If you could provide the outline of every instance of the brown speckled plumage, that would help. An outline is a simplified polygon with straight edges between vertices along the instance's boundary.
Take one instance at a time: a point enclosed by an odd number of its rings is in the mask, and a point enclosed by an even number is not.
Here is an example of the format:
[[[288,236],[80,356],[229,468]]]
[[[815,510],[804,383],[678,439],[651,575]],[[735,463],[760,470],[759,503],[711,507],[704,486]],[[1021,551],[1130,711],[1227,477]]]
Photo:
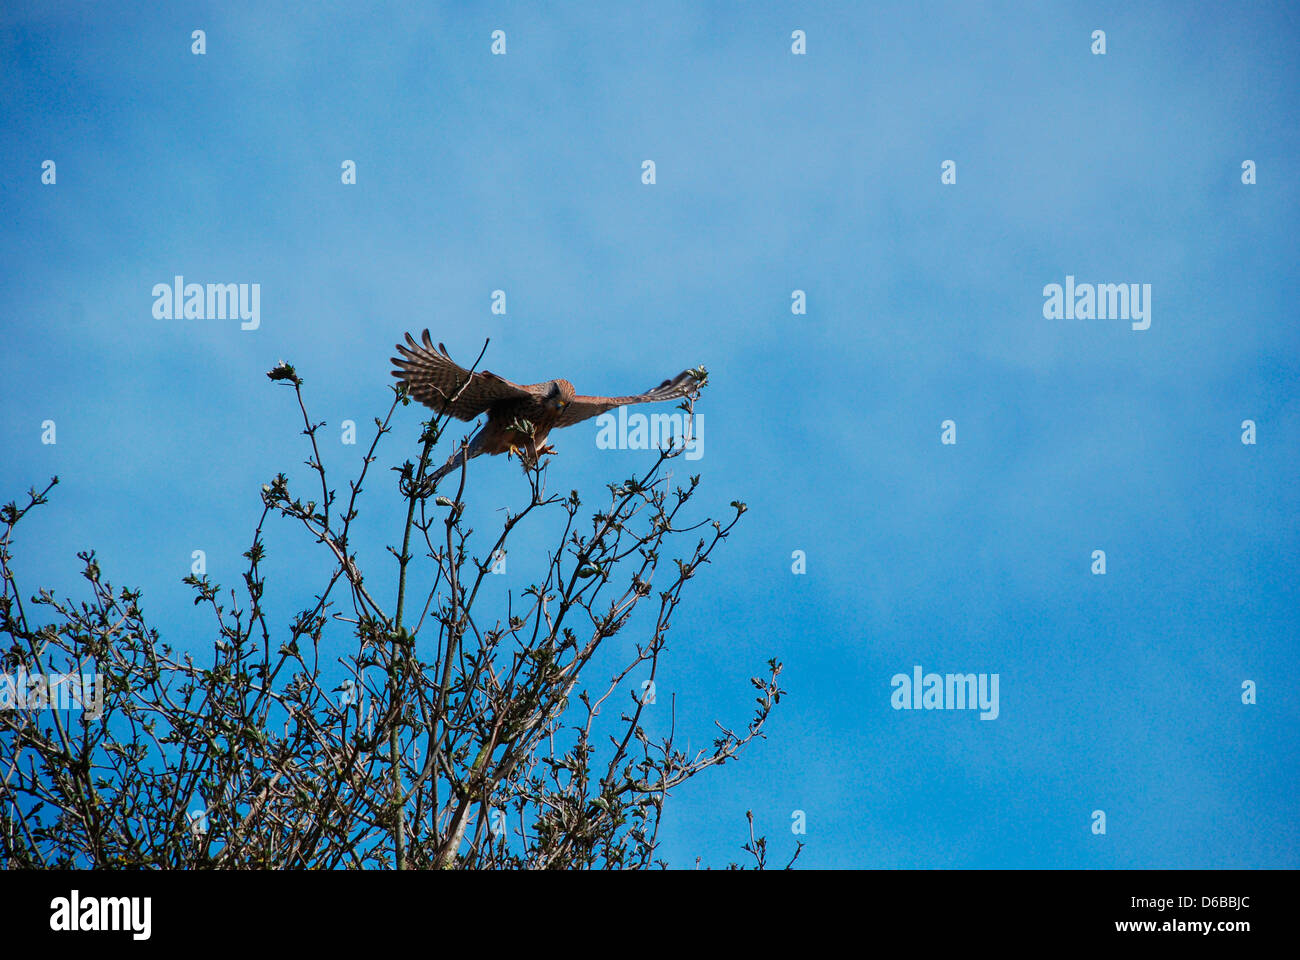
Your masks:
[[[452,361],[443,343],[434,346],[428,330],[423,331],[422,344],[406,333],[406,343],[395,346],[401,356],[392,358],[394,375],[406,383],[411,397],[437,411],[468,422],[485,413],[488,420],[469,445],[469,459],[482,454],[518,453],[527,465],[551,451],[546,439],[552,429],[570,426],[622,405],[667,400],[687,396],[696,382],[688,370],[642,394],[615,397],[579,395],[568,380],[560,378],[527,385],[518,384],[487,371],[471,372]],[[432,483],[460,465],[460,451],[430,477]],[[512,426],[525,420],[533,426],[532,437],[522,434]]]

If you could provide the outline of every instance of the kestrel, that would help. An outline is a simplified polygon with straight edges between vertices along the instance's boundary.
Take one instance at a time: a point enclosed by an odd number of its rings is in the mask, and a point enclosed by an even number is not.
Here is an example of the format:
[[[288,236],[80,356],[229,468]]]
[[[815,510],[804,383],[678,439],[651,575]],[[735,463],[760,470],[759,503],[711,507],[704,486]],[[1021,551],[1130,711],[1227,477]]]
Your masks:
[[[567,379],[555,379],[527,385],[518,384],[487,371],[471,372],[452,361],[442,343],[434,347],[427,329],[422,333],[423,345],[406,333],[407,344],[396,344],[400,357],[391,358],[396,368],[391,373],[406,383],[411,396],[438,412],[467,422],[486,412],[488,421],[469,442],[467,460],[485,454],[513,453],[519,455],[525,466],[535,463],[540,456],[555,452],[545,440],[552,429],[569,426],[622,405],[662,401],[687,396],[694,391],[698,376],[688,369],[650,390],[637,395],[613,397],[578,395]],[[467,450],[462,448],[428,478],[431,485],[438,482],[445,474],[461,466]],[[526,425],[531,424],[531,437]]]

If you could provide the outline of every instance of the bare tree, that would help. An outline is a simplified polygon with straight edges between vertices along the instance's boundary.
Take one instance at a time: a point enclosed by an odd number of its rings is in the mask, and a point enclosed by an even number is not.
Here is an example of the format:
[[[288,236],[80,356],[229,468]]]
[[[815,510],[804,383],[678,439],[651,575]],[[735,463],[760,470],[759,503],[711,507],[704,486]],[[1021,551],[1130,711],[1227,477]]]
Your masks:
[[[395,468],[404,502],[390,593],[363,575],[351,536],[362,489],[397,408],[410,402],[400,385],[343,499],[330,487],[297,372],[282,362],[267,376],[293,389],[311,450],[308,499],[282,473],[262,488],[262,505],[239,589],[223,589],[203,575],[186,578],[215,624],[210,655],[175,651],[145,620],[139,591],[115,589],[101,574],[93,551],[79,553],[90,596],[78,601],[42,589],[25,599],[14,566],[15,529],[31,509],[43,504],[57,480],[0,510],[0,630],[8,639],[0,670],[11,679],[95,674],[102,679],[100,708],[76,711],[0,709],[0,857],[7,867],[638,868],[655,865],[659,830],[669,792],[706,768],[723,764],[757,736],[781,696],[775,659],[753,681],[757,707],[741,728],[719,725],[710,749],[687,752],[679,743],[675,700],[668,703],[667,732],[651,737],[643,722],[666,645],[673,615],[685,590],[747,509],[734,500],[727,520],[692,517],[699,476],[675,483],[667,468],[683,450],[661,449],[642,475],[613,484],[597,511],[585,515],[578,494],[548,495],[542,466],[527,469],[528,496],[489,541],[474,540],[462,520],[471,490],[464,467],[445,478],[456,490],[440,496],[425,479],[445,422],[436,418],[423,424],[419,457]],[[317,594],[286,626],[267,622],[264,526],[274,514],[297,523],[327,555],[331,572]],[[525,523],[554,534],[542,580],[505,603],[486,599],[485,576]],[[596,683],[586,683],[611,638],[634,623],[634,649]],[[332,661],[321,654],[325,635],[347,637],[348,655]],[[701,368],[694,395],[682,404],[688,423],[707,376]],[[752,836],[746,848],[762,868],[767,845]],[[433,585],[416,597],[408,587],[416,570]]]

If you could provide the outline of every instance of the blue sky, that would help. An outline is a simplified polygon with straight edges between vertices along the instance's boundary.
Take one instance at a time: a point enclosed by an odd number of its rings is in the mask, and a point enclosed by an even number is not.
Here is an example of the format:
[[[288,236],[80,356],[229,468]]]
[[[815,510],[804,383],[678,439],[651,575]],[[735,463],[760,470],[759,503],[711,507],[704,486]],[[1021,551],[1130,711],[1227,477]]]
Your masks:
[[[792,849],[791,812],[807,814],[805,865],[831,867],[1298,867],[1297,807],[1297,386],[1298,12],[1289,4],[895,4],[722,2],[589,5],[144,4],[116,12],[97,4],[7,4],[0,18],[1,498],[59,474],[53,503],[28,519],[18,552],[26,583],[78,590],[76,550],[95,547],[107,577],[143,588],[146,609],[172,642],[201,644],[207,625],[181,581],[199,548],[215,581],[236,584],[259,508],[258,487],[280,469],[304,477],[297,407],[262,375],[281,357],[298,366],[315,417],[364,425],[387,408],[391,344],[424,326],[466,362],[492,337],[486,367],[523,382],[565,375],[583,392],[630,393],[697,363],[710,368],[700,504],[721,513],[736,498],[751,508],[677,615],[659,693],[677,693],[679,727],[707,743],[714,719],[741,723],[751,701],[747,678],[778,656],[788,692],[762,743],[678,791],[663,830],[663,854],[675,867],[737,860],[749,808],[778,856]],[[1000,675],[1000,715],[891,709],[891,677],[924,669]],[[262,322],[154,319],[151,288],[179,274],[192,281],[260,283]],[[1042,289],[1073,274],[1080,282],[1152,284],[1151,329],[1117,319],[1045,320]],[[648,452],[597,450],[593,423],[557,434],[550,483],[588,496],[646,463]],[[271,591],[284,590],[285,620],[314,582],[320,559],[285,520],[269,528]],[[470,470],[481,526],[527,494],[518,468],[498,457]],[[383,480],[368,487],[368,561],[379,576],[398,523],[396,495]],[[381,451],[384,468],[414,454],[420,413],[409,407]],[[514,554],[499,594],[529,583],[527,544],[546,545],[541,529]],[[335,443],[324,454],[341,487],[362,451]],[[507,315],[490,313],[492,290],[507,291]],[[489,53],[494,29],[507,31],[507,55]],[[190,54],[193,29],[207,31],[207,54]],[[1107,574],[1090,573],[1092,550],[1106,550]],[[356,161],[357,184],[340,184],[342,161]],[[791,291],[806,291],[807,314],[791,314]],[[1241,704],[1242,681],[1258,684],[1258,704]],[[794,29],[807,32],[807,55],[791,54]],[[945,419],[957,422],[957,444],[939,443]],[[1241,443],[1242,420],[1257,422],[1257,444]],[[1089,52],[1094,29],[1106,31],[1106,55]],[[57,422],[57,445],[40,443],[45,419]],[[1106,811],[1107,835],[1091,834],[1094,809]],[[45,159],[57,162],[57,184],[40,183]],[[1241,183],[1242,161],[1255,161],[1258,183]],[[956,162],[957,183],[941,184],[943,161]]]

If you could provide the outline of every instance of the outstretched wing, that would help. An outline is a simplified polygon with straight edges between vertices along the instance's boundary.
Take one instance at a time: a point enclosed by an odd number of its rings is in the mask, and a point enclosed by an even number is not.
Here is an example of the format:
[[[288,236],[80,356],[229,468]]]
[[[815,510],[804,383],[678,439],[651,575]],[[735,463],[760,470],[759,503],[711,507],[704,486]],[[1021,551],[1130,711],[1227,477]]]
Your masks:
[[[631,396],[609,397],[578,395],[564,408],[555,424],[556,428],[572,425],[622,405],[668,400],[687,396],[692,393],[697,379],[687,369],[675,377],[644,393]]]
[[[442,342],[435,349],[427,328],[422,335],[423,345],[406,333],[407,345],[397,344],[396,348],[401,356],[390,358],[394,366],[393,375],[406,382],[410,395],[420,402],[440,413],[445,413],[465,421],[472,420],[500,401],[534,396],[534,391],[487,371],[472,372],[452,362]]]

